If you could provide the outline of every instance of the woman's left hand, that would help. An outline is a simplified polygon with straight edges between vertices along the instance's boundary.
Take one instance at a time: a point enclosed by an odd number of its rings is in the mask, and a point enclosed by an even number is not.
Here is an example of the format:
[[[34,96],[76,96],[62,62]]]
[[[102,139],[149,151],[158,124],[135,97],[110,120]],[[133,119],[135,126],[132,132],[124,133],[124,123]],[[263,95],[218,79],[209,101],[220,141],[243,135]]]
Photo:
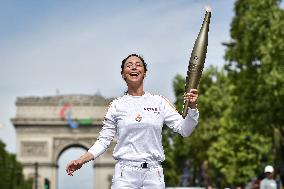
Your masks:
[[[192,109],[196,109],[197,107],[198,91],[197,89],[191,89],[190,91],[184,94],[184,99],[185,101],[189,101],[189,107]]]

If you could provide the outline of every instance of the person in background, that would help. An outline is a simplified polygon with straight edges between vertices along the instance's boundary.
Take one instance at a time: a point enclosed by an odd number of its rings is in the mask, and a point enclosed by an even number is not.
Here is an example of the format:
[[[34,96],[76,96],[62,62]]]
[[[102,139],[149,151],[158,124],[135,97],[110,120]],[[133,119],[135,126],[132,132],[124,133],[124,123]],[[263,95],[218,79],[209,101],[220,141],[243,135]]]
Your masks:
[[[210,185],[208,185],[204,188],[207,189],[212,189],[214,188]]]
[[[277,185],[275,180],[273,179],[274,175],[274,169],[271,165],[267,165],[264,170],[265,176],[265,177],[262,181],[261,179],[260,185],[260,189],[277,189]]]
[[[263,171],[261,174],[257,176],[257,177],[253,182],[253,184],[252,189],[260,189],[260,184],[261,180],[265,178],[265,174]]]

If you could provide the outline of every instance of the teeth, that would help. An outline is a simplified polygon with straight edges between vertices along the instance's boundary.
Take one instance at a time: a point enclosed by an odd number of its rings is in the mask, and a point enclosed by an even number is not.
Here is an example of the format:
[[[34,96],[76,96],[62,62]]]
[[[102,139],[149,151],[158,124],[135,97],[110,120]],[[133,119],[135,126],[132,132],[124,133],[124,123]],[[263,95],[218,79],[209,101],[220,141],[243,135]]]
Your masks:
[[[138,76],[140,74],[136,73],[130,73],[131,76]]]

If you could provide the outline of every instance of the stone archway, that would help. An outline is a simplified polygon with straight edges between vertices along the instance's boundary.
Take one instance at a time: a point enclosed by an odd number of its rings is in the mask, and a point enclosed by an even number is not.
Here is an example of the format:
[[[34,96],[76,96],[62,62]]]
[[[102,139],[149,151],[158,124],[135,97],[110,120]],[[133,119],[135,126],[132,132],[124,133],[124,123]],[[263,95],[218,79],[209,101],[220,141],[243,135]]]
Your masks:
[[[16,104],[17,108],[16,117],[11,120],[16,129],[17,158],[24,166],[24,173],[26,177],[35,177],[35,163],[37,163],[38,176],[37,183],[38,189],[44,189],[44,180],[47,179],[50,181],[50,188],[55,189],[57,186],[57,161],[61,153],[66,149],[72,146],[79,146],[88,149],[92,146],[96,139],[101,128],[101,124],[111,99],[105,99],[100,96],[74,95],[68,95],[70,96],[38,97],[18,98]],[[102,156],[98,158],[94,164],[96,168],[95,185],[96,189],[100,189],[109,188],[109,177],[113,174],[114,162],[112,156],[113,144]],[[69,111],[69,120],[62,118],[62,107],[67,104],[72,112],[72,118]],[[77,123],[78,128],[70,128],[70,120]],[[84,119],[89,121],[83,122]]]

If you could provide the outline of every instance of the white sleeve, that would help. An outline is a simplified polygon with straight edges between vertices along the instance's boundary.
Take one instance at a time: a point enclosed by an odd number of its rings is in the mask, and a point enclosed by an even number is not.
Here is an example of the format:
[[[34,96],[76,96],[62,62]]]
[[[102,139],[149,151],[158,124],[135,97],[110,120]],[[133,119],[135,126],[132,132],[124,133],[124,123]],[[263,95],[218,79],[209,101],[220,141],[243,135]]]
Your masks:
[[[184,137],[186,137],[190,135],[197,126],[198,125],[198,121],[199,113],[197,109],[188,109],[188,113],[184,120],[181,115],[177,112],[176,108],[164,97],[162,97],[162,102],[164,109],[164,120],[165,124],[175,132],[179,133],[180,134]]]
[[[94,160],[95,159],[105,152],[107,148],[108,148],[116,133],[116,129],[117,123],[114,117],[115,109],[115,107],[113,103],[111,103],[109,108],[104,118],[102,130],[100,131],[99,136],[94,144],[88,151],[89,152],[94,156]]]

